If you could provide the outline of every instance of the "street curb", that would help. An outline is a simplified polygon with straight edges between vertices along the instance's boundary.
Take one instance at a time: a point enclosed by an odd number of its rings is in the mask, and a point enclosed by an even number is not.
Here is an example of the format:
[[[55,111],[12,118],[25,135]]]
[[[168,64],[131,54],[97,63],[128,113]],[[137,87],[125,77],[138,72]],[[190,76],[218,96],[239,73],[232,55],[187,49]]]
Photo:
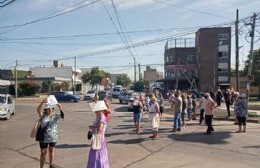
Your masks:
[[[230,119],[219,117],[216,117],[212,118],[220,121],[231,121],[235,122],[236,120],[233,118],[228,118]],[[259,123],[259,121],[260,120],[256,119],[247,118],[246,122],[251,123]]]

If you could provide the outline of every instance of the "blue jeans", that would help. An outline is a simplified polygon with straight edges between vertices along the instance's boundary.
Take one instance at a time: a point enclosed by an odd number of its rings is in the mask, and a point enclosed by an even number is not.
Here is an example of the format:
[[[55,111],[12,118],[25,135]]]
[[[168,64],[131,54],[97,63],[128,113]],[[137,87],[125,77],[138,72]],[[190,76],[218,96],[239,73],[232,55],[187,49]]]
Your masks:
[[[176,130],[176,126],[178,123],[178,126],[177,127],[181,129],[182,125],[181,127],[181,112],[175,112],[174,115],[174,124],[173,129]]]

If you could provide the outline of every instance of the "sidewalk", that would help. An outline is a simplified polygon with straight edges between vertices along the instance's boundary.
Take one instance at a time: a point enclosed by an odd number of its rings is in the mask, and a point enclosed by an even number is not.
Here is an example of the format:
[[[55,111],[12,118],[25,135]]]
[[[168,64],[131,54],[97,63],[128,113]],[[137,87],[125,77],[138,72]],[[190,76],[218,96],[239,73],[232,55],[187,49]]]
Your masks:
[[[221,107],[217,107],[215,110],[214,117],[214,119],[220,120],[231,121],[235,121],[234,109],[231,106],[231,115],[228,119],[227,116],[227,112],[225,104],[222,103]],[[248,113],[247,122],[254,123],[260,123],[260,110],[248,110]],[[165,113],[169,115],[173,115],[173,110],[170,110],[170,106],[166,103],[165,108]],[[196,111],[197,116],[200,114]]]
[[[219,120],[234,121],[235,121],[234,109],[232,108],[229,110],[231,111],[231,115],[228,119],[226,116],[227,116],[227,112],[226,107],[225,105],[220,106],[222,107],[218,107],[216,108],[214,118]],[[260,119],[260,111],[258,110],[248,110],[248,113],[247,122],[255,123],[259,123]]]

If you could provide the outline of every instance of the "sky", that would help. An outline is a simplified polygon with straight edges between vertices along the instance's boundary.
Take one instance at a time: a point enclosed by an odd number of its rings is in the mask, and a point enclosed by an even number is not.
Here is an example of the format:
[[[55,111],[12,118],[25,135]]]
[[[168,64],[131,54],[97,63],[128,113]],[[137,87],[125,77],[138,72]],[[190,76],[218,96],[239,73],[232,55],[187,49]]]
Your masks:
[[[234,23],[236,16],[236,9],[239,9],[239,17],[241,20],[239,23],[239,40],[240,52],[239,67],[242,68],[249,52],[250,40],[248,33],[251,29],[251,25],[246,25],[250,19],[254,12],[260,12],[260,0],[158,0],[51,0],[1,0],[0,17],[0,69],[13,69],[16,64],[16,59],[18,64],[17,68],[23,70],[29,70],[30,67],[38,67],[40,66],[51,67],[53,60],[57,60],[65,66],[76,66],[79,68],[90,68],[94,66],[98,66],[103,70],[112,74],[126,73],[133,81],[134,77],[134,64],[140,64],[142,73],[148,65],[152,68],[156,68],[159,72],[163,72],[164,54],[164,47],[167,41],[177,38],[194,38],[197,30],[201,28],[216,26],[232,26],[232,36],[231,67],[235,68],[235,28]],[[254,49],[260,48],[259,35],[260,20],[258,16]],[[5,5],[8,1],[13,3]]]

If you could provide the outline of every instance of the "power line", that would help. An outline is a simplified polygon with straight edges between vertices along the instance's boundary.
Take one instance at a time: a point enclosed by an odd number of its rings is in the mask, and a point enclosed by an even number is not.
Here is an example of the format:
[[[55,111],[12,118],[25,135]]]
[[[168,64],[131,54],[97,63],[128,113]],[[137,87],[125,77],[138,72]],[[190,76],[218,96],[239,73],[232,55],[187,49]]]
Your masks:
[[[89,34],[80,34],[76,35],[52,36],[48,36],[30,37],[12,38],[4,38],[0,39],[2,41],[10,41],[14,40],[18,41],[27,40],[38,40],[59,39],[74,38],[91,37],[103,36],[104,37],[114,35],[118,35],[118,31],[117,33],[107,33]],[[177,28],[159,29],[151,29],[135,31],[125,31],[124,33],[128,34],[132,34],[130,35],[133,36],[136,34],[141,35],[139,34],[142,33],[144,34],[141,34],[142,35],[150,33],[161,32],[171,32],[175,30],[183,30],[199,28],[200,27],[185,27],[181,28]]]
[[[1,6],[0,4],[0,8],[6,7],[6,6],[11,4],[12,3],[16,1],[17,0],[10,0],[11,1],[7,2],[9,0],[3,0],[5,1],[0,2]],[[2,6],[2,4],[3,4],[3,5]]]
[[[24,26],[36,23],[47,20],[63,15],[80,9],[96,3],[100,1],[101,0],[96,0],[75,8],[71,8],[77,6],[80,4],[87,2],[89,0],[85,0],[73,5],[69,7],[68,7],[65,9],[60,10],[53,13],[40,18],[32,21],[20,24],[11,25],[7,26],[0,26],[0,28],[14,28],[1,33],[0,34],[4,34],[11,31]]]
[[[192,34],[197,30],[191,30],[193,31],[186,32],[179,34],[170,36],[166,36],[150,40],[147,40],[136,43],[131,46],[131,47],[136,48],[134,47],[139,47],[145,45],[151,44],[159,42],[176,38],[181,37]],[[76,57],[80,58],[93,56],[100,55],[107,53],[109,53],[113,52],[128,49],[125,47],[116,47],[118,48],[114,48],[103,50],[93,52],[79,55]],[[232,25],[235,23],[231,22],[227,22],[223,23],[209,26],[206,27],[218,27],[223,26]],[[70,56],[72,57],[68,57],[58,58],[58,60],[63,60],[74,59],[75,56]],[[46,62],[50,62],[54,59],[50,60],[46,60]]]
[[[131,47],[133,48],[142,46],[159,42],[164,41],[170,40],[175,38],[182,37],[192,34],[195,34],[193,33],[197,30],[191,30],[193,31],[185,32],[180,34],[169,36],[165,36],[158,38],[150,40],[140,41],[142,42],[134,43]],[[78,55],[75,57],[80,58],[93,56],[100,55],[113,52],[127,49],[126,45],[121,47],[118,47],[109,49],[92,52],[84,54]],[[229,25],[231,24],[235,24],[232,22],[226,22],[228,23],[223,23],[215,25],[207,26],[210,27],[216,27]],[[65,60],[74,59],[75,56],[69,56],[71,57],[56,58],[59,60]],[[50,60],[46,60],[46,62],[50,62],[54,59]]]
[[[135,82],[136,80],[136,68],[135,57],[134,57],[130,47],[127,39],[124,33],[124,31],[122,27],[121,22],[119,20],[118,14],[114,4],[113,0],[111,0],[112,5],[116,16],[119,27],[120,27],[121,33],[119,31],[112,17],[106,8],[102,0],[101,2],[104,8],[110,19],[110,20],[116,29],[116,30],[125,46],[126,46],[126,48],[134,60],[134,72],[135,70],[134,74]],[[122,32],[122,36],[121,34]]]
[[[218,15],[210,13],[197,10],[189,8],[174,4],[169,3],[164,1],[158,0],[152,0],[155,2],[163,4],[170,6],[172,6],[178,8],[183,9],[194,12],[204,14],[211,16],[222,18],[233,20],[233,19]]]

